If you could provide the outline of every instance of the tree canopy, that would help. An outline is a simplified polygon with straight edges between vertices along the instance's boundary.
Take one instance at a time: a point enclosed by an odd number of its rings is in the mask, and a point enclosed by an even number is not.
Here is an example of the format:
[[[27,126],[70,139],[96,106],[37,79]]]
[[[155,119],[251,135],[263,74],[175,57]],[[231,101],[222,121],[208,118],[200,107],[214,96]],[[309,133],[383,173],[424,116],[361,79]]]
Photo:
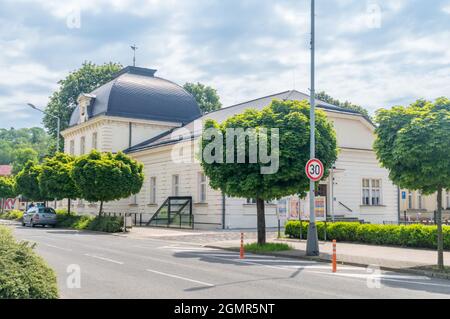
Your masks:
[[[378,125],[376,130],[377,138],[374,145],[375,150],[380,161],[390,172],[389,178],[396,184],[403,188],[418,190],[425,194],[435,193],[439,188],[450,188],[450,100],[443,98],[439,98],[434,103],[421,100],[407,107],[397,106],[389,110],[383,109],[377,111],[376,118]]]
[[[100,213],[102,213],[103,202],[115,200],[128,197],[139,192],[143,184],[144,177],[143,170],[143,165],[120,152],[116,154],[107,153],[103,153],[93,150],[92,152],[76,159],[73,165],[73,169],[71,175],[82,198],[92,202],[101,201]]]
[[[202,113],[206,113],[220,109],[222,106],[221,102],[216,90],[209,86],[199,83],[187,83],[182,87],[193,95],[199,105],[200,109],[201,109]]]
[[[446,98],[440,98],[433,102],[419,100],[407,107],[397,106],[389,110],[383,109],[377,111],[376,118],[378,125],[376,129],[377,138],[374,145],[377,156],[382,165],[388,169],[390,179],[400,187],[412,190],[419,190],[424,194],[430,194],[437,192],[437,208],[436,222],[438,226],[438,264],[439,268],[444,268],[443,253],[442,214],[442,189],[450,189],[450,100]]]
[[[0,128],[0,165],[5,165],[12,164],[15,157],[17,158],[21,157],[20,151],[29,148],[35,151],[37,155],[36,159],[44,158],[47,154],[50,144],[52,143],[50,138],[46,133],[44,129],[37,127],[29,128],[16,129],[12,128],[8,129]]]
[[[39,155],[38,152],[33,149],[29,147],[25,147],[27,148],[17,148],[17,149],[13,151],[13,159],[12,164],[13,168],[12,170],[12,174],[15,175],[20,172],[28,161],[35,162],[37,163],[39,159]]]
[[[49,102],[46,107],[45,112],[61,117],[61,130],[67,128],[72,113],[76,106],[77,99],[81,93],[88,93],[111,80],[114,74],[119,71],[123,66],[118,63],[109,62],[102,65],[97,65],[91,62],[84,62],[80,68],[72,72],[65,78],[58,82],[59,88],[52,95]],[[43,121],[44,125],[51,136],[56,137],[57,133],[57,120],[49,115],[45,115]]]
[[[41,190],[39,186],[39,177],[42,170],[42,167],[34,162],[28,161],[25,165],[23,169],[16,175],[15,180],[15,192],[22,195],[27,199],[36,201],[43,200],[43,201],[52,199],[43,192]]]
[[[42,164],[41,171],[39,178],[39,186],[42,192],[57,200],[68,199],[68,211],[70,214],[70,200],[75,199],[79,197],[79,192],[71,175],[74,159],[74,157],[64,153],[57,153],[54,157],[46,158]]]
[[[309,159],[310,149],[310,129],[309,120],[310,106],[307,101],[279,101],[275,100],[268,106],[261,110],[249,109],[241,114],[235,115],[220,124],[212,120],[207,120],[204,127],[205,131],[202,139],[202,164],[205,174],[209,177],[211,188],[220,189],[227,196],[253,198],[257,199],[258,237],[258,243],[265,243],[264,201],[296,194],[305,197],[309,187],[309,180],[305,173],[305,165]],[[259,152],[258,162],[250,163],[251,153],[250,141],[258,137],[247,137],[239,143],[233,136],[233,147],[231,156],[236,159],[235,155],[244,148],[245,154],[245,163],[229,163],[226,159],[228,150],[224,149],[217,158],[223,158],[222,162],[205,160],[205,152],[214,140],[221,136],[224,140],[223,144],[227,143],[227,132],[229,128],[255,129],[257,133],[275,128],[279,129],[279,148],[271,150],[279,159],[279,168],[274,174],[261,174],[261,168],[268,165],[261,157]],[[322,110],[316,110],[316,156],[323,162],[325,169],[324,179],[328,176],[330,168],[337,158],[337,148],[335,131],[332,124]],[[205,134],[206,130],[214,128],[220,133],[213,137]],[[268,149],[271,149],[272,133],[266,138],[269,143]],[[262,144],[259,139],[258,152],[261,151]],[[214,150],[216,156],[218,150]]]
[[[343,102],[339,100],[332,97],[325,92],[321,91],[322,92],[316,93],[316,98],[322,101],[342,108],[351,110],[356,111],[363,115],[365,117],[370,120],[372,120],[372,119],[367,110],[361,106],[359,105],[354,104],[348,101]]]
[[[15,196],[15,183],[13,178],[0,176],[0,199],[3,198],[10,198]]]

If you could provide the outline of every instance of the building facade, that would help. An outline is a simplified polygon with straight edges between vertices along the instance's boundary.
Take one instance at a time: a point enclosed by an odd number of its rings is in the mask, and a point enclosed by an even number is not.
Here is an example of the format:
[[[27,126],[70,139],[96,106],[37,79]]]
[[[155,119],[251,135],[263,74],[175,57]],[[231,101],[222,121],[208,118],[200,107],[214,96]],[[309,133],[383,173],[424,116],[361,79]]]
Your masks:
[[[220,191],[211,189],[197,159],[198,144],[203,122],[209,118],[220,122],[249,108],[262,109],[275,99],[284,100],[306,100],[308,96],[297,91],[288,91],[220,109],[202,116],[194,98],[180,87],[171,82],[155,77],[154,70],[131,67],[126,67],[110,82],[90,93],[80,96],[79,103],[72,116],[69,128],[62,133],[65,141],[65,152],[77,155],[88,153],[92,149],[115,152],[122,150],[144,164],[145,182],[140,193],[130,198],[105,204],[105,211],[142,213],[148,218],[153,215],[169,196],[191,196],[193,200],[192,208],[196,228],[256,228],[256,205],[252,199],[224,197]],[[335,127],[339,151],[338,158],[329,178],[321,182],[318,194],[323,201],[323,214],[337,219],[352,218],[372,223],[395,222],[399,218],[398,190],[389,180],[387,170],[381,167],[372,148],[374,138],[374,125],[358,113],[318,101],[316,106],[323,110]],[[266,223],[269,228],[277,225],[277,203],[266,203]],[[95,213],[99,204],[75,201],[75,210],[86,213]],[[308,198],[300,200],[299,211],[304,219],[307,211]]]

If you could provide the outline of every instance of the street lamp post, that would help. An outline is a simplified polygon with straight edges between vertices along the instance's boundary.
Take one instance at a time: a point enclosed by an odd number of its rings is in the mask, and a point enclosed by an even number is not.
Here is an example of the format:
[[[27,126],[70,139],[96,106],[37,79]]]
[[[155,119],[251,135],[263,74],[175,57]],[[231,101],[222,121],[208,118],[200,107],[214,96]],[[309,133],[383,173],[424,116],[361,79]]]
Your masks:
[[[310,100],[310,159],[315,159],[315,0],[311,0],[311,77]],[[317,232],[315,216],[315,182],[311,180],[310,185],[309,197],[310,201],[310,220],[307,239],[307,256],[318,256],[319,254],[318,236]]]
[[[41,112],[42,113],[54,118],[57,120],[57,151],[61,150],[60,149],[60,117],[54,115],[44,111],[44,110],[41,109],[30,103],[27,103],[27,105],[36,110]]]

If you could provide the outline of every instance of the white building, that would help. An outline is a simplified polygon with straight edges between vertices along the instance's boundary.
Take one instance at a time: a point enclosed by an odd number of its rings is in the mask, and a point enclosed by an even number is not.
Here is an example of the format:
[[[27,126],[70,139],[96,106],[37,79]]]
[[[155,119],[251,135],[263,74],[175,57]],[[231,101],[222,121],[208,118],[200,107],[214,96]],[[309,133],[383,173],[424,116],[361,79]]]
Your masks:
[[[79,105],[72,115],[69,128],[62,132],[65,142],[65,152],[77,155],[86,153],[93,149],[116,152],[122,150],[144,164],[145,178],[144,186],[139,194],[131,198],[105,204],[105,211],[143,213],[148,220],[170,196],[183,196],[192,197],[192,211],[196,228],[256,228],[256,205],[247,199],[225,197],[218,191],[211,189],[196,159],[197,142],[201,131],[201,124],[204,119],[211,118],[220,122],[249,108],[261,109],[274,99],[287,100],[304,100],[310,97],[297,91],[288,91],[228,107],[202,116],[193,97],[176,84],[154,76],[154,70],[131,67],[126,67],[113,80],[90,93],[80,96]],[[374,139],[374,125],[358,113],[318,101],[318,108],[322,109],[333,123],[336,131],[339,153],[335,168],[329,178],[321,183],[319,193],[325,198],[327,215],[339,218],[354,218],[373,223],[398,220],[398,191],[388,178],[388,171],[380,167],[372,147]],[[270,202],[266,207],[266,224],[270,227],[277,225],[276,205]],[[78,201],[73,208],[80,212],[96,212],[98,204]]]

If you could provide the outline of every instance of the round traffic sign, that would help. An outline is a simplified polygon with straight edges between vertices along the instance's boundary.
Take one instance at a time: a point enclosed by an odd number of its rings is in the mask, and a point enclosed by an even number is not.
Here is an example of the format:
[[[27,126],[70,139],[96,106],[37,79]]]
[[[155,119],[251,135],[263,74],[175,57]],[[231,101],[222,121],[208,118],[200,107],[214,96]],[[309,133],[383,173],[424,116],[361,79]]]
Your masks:
[[[306,174],[310,180],[316,182],[322,179],[322,178],[324,174],[324,167],[322,162],[318,159],[312,159],[307,162],[307,163],[305,168]]]

